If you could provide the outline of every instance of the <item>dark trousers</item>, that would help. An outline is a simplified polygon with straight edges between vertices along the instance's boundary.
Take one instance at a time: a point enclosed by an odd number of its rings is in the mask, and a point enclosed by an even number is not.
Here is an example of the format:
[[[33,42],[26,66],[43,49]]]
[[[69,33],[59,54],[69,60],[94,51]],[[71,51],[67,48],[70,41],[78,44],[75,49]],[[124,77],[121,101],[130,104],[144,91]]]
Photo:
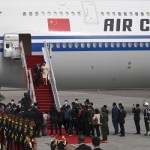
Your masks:
[[[136,128],[137,133],[140,133],[140,120],[134,120]]]
[[[93,137],[94,135],[94,127],[92,123],[88,126],[90,126],[90,134],[91,132]]]
[[[63,123],[60,121],[58,121],[59,133],[61,136],[62,134],[62,127]]]
[[[149,130],[149,123],[147,119],[144,119],[146,131],[148,132]]]
[[[35,131],[36,135],[36,136],[40,136],[40,134],[41,124],[37,123],[36,126],[35,130],[36,128],[36,133]]]
[[[118,122],[116,120],[112,120],[113,125],[115,130],[115,134],[118,134]]]
[[[51,121],[51,135],[53,135],[54,128],[55,126],[56,134],[58,133],[57,128],[57,122],[55,122]]]
[[[79,122],[77,118],[73,118],[72,121],[72,125],[75,132],[76,130],[76,134],[78,134],[79,130]]]
[[[124,123],[120,123],[120,129],[121,135],[125,136],[125,132]]]
[[[100,133],[99,124],[95,125],[94,126],[94,127],[96,130],[97,137],[100,137]]]
[[[104,141],[107,141],[107,136],[108,130],[108,126],[104,126],[102,125],[101,129],[102,137]]]
[[[39,85],[40,79],[40,74],[36,74],[35,77],[35,81],[34,81],[36,85]]]
[[[90,135],[89,124],[88,118],[84,118],[86,119],[83,119],[83,135],[88,136]]]
[[[64,119],[64,125],[67,135],[68,133],[70,122],[70,120],[68,119]]]

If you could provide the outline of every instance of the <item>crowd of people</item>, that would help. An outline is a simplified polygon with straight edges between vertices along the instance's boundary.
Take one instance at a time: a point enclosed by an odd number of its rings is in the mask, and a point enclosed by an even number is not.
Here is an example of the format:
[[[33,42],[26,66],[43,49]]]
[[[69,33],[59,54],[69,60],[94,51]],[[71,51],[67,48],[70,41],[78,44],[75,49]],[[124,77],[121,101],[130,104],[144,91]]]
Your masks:
[[[55,131],[55,133],[58,134],[62,135],[62,126],[63,126],[65,130],[65,134],[69,136],[73,135],[74,132],[76,132],[76,134],[82,134],[85,136],[95,136],[100,137],[100,132],[101,134],[102,133],[103,140],[107,140],[107,135],[109,134],[108,123],[108,113],[109,113],[106,105],[103,106],[101,110],[102,114],[98,109],[94,109],[93,107],[93,103],[90,102],[89,99],[86,99],[86,102],[85,100],[84,105],[78,102],[78,99],[75,99],[75,102],[72,102],[71,107],[68,103],[68,99],[64,101],[64,105],[61,107],[60,111],[57,110],[55,106],[52,106],[50,110],[51,131],[51,136],[55,135],[54,134],[54,129]],[[100,125],[101,127],[101,132],[100,131]],[[96,135],[95,133],[96,130]]]
[[[26,125],[26,129],[23,125],[22,128],[22,136],[25,132],[28,133],[32,133],[31,142],[34,137],[41,137],[41,131],[43,136],[47,136],[47,119],[50,118],[51,127],[50,130],[50,135],[53,136],[58,135],[56,134],[63,135],[72,136],[73,134],[82,135],[85,137],[88,136],[102,138],[102,140],[106,141],[109,134],[108,119],[109,112],[106,105],[104,105],[99,109],[93,107],[93,103],[88,99],[84,100],[84,104],[79,103],[78,99],[77,99],[69,105],[68,100],[64,100],[64,104],[59,110],[53,105],[48,112],[42,113],[39,109],[38,103],[33,103],[27,93],[25,93],[23,98],[16,105],[13,99],[6,105],[0,102],[0,120],[1,126],[0,130],[1,134],[1,138],[0,139],[4,139],[5,133],[10,139],[10,133],[15,136],[16,133],[18,137],[18,132],[15,128],[20,129],[19,125],[22,124]],[[125,132],[124,123],[125,125],[126,112],[123,105],[121,103],[117,104],[114,102],[112,105],[112,112],[111,110],[112,117],[112,121],[114,129],[114,135],[120,135],[120,137],[125,137]],[[141,134],[140,121],[140,114],[141,112],[139,103],[133,106],[132,111],[134,114],[134,119],[136,130],[136,134]],[[149,125],[150,119],[150,114],[148,101],[143,103],[144,109],[144,120],[146,131],[145,135],[150,135]],[[29,127],[30,121],[34,123],[32,131]],[[9,130],[9,125],[14,123],[14,128]],[[6,140],[7,141],[6,145],[9,146],[11,142]],[[29,139],[31,134],[28,134]],[[4,141],[1,142],[4,143]]]

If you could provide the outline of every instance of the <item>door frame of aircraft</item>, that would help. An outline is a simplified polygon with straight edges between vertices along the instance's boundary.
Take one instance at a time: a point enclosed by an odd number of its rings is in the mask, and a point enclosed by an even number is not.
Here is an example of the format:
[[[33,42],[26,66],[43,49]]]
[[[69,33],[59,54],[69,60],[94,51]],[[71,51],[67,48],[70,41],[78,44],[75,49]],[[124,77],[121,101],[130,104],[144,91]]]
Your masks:
[[[19,34],[19,42],[21,42],[22,40],[23,44],[26,57],[28,55],[32,55],[32,49],[31,38],[31,34],[27,33],[22,33],[24,34]]]

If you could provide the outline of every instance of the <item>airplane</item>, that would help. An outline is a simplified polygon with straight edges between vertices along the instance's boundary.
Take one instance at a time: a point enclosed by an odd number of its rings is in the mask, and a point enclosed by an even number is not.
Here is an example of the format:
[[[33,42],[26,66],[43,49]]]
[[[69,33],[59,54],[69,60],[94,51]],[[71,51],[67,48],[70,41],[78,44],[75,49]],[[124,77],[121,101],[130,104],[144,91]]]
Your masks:
[[[12,53],[8,53],[15,48],[17,49],[20,41],[23,41],[24,45],[28,47],[28,51],[27,54],[38,55],[42,55],[42,49],[44,41],[51,46],[52,52],[52,61],[58,89],[109,89],[146,88],[150,88],[150,6],[150,0],[0,0],[0,86],[17,87],[25,87],[23,71],[20,60],[13,59]]]

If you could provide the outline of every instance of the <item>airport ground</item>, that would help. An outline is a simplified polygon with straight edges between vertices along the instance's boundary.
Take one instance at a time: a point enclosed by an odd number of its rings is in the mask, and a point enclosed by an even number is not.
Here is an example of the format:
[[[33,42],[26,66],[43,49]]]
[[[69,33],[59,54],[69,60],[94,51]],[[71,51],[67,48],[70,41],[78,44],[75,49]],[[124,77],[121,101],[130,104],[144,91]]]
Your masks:
[[[103,144],[101,144],[101,148],[104,150],[149,150],[150,148],[150,136],[144,136],[145,130],[145,128],[143,118],[143,112],[141,112],[141,135],[137,135],[133,133],[137,132],[135,131],[135,127],[133,119],[133,115],[131,111],[132,109],[132,105],[138,103],[141,105],[141,109],[143,110],[143,108],[142,104],[144,100],[150,102],[149,95],[150,97],[150,90],[101,90],[96,90],[94,91],[59,91],[59,94],[61,103],[62,105],[65,99],[66,99],[71,103],[75,98],[79,98],[79,102],[83,103],[87,98],[92,102],[94,103],[94,107],[99,109],[105,104],[107,105],[109,110],[111,111],[111,107],[113,102],[117,102],[117,103],[121,102],[124,106],[126,111],[127,111],[126,124],[125,122],[126,136],[124,137],[120,137],[117,135],[113,135],[114,130],[112,125],[111,118],[111,112],[109,115],[109,123],[110,135],[109,135],[107,143]],[[13,98],[16,102],[19,100],[23,97],[24,90],[11,90],[2,89],[1,93],[5,96],[6,100],[2,102],[7,103]],[[53,139],[52,137],[49,136],[45,137],[37,138],[37,149],[40,150],[50,150],[50,140]],[[68,148],[70,150],[74,150],[77,145],[69,145]]]

